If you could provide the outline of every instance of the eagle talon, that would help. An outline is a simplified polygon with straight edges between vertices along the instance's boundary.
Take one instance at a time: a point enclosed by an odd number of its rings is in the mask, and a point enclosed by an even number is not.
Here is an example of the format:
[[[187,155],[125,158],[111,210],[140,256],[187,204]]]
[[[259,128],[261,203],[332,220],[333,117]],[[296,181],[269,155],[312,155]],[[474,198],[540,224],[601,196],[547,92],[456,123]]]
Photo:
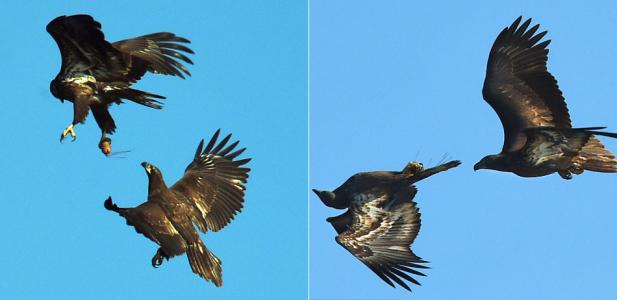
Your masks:
[[[72,137],[72,141],[75,141],[77,137],[77,136],[74,129],[74,125],[72,124],[65,129],[61,135],[60,140],[60,142],[64,142],[63,141],[66,137],[66,136],[70,134]]]
[[[169,260],[169,257],[164,254],[163,253],[160,248],[157,251],[157,252],[153,258],[152,259],[152,266],[155,268],[157,268],[163,264],[163,260]]]
[[[564,179],[568,180],[572,179],[572,173],[570,171],[566,170],[560,170],[559,172],[558,170],[558,174]]]
[[[583,173],[584,172],[584,168],[581,166],[577,164],[573,164],[569,169],[568,167],[568,171],[574,174],[579,175]]]

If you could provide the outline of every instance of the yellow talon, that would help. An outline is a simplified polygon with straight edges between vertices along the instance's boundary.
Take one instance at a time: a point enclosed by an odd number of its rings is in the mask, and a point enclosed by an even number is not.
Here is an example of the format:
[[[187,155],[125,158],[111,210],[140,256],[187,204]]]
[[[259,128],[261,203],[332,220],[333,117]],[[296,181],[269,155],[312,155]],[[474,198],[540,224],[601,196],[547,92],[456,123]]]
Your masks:
[[[62,142],[65,138],[66,136],[70,134],[72,137],[72,141],[75,141],[77,136],[74,129],[74,125],[72,124],[65,129],[61,135],[60,141]]]

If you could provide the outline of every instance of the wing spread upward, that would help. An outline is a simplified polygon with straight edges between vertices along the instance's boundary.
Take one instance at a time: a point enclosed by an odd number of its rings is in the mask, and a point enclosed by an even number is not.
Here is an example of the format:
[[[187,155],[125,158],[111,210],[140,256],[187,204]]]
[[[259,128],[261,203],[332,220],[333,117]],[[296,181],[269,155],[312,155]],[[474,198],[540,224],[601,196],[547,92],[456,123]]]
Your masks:
[[[88,15],[75,15],[71,16],[61,16],[51,21],[47,26],[47,30],[57,43],[61,53],[62,59],[61,76],[69,77],[86,73],[98,79],[111,79],[118,80],[125,76],[127,71],[121,53],[105,40],[103,32],[101,30],[101,24]]]
[[[353,219],[350,229],[336,236],[336,241],[350,252],[387,283],[394,287],[393,281],[409,291],[409,287],[402,279],[420,285],[418,281],[411,277],[410,274],[425,276],[413,268],[428,268],[420,263],[427,263],[411,251],[410,247],[418,233],[420,228],[420,212],[412,200],[417,190],[412,186],[406,186],[393,195],[381,195],[367,200],[361,207],[353,208]]]
[[[483,97],[491,105],[498,115],[504,128],[504,139],[503,152],[518,151],[525,143],[524,129],[532,127],[548,127],[571,128],[571,123],[569,113],[564,99],[555,79],[547,70],[548,50],[549,40],[538,43],[545,35],[546,31],[536,34],[539,24],[528,29],[532,19],[529,19],[519,26],[522,17],[519,17],[511,26],[504,29],[499,35],[494,43],[489,55],[483,90]]]
[[[190,64],[194,63],[185,55],[181,52],[192,54],[195,53],[190,49],[182,44],[191,42],[187,39],[179,37],[172,33],[166,32],[160,32],[120,41],[112,43],[115,48],[122,52],[127,54],[130,61],[130,71],[127,79],[132,82],[138,80],[147,71],[161,74],[178,76],[184,78],[183,73],[190,76],[190,71],[178,61],[183,61]]]
[[[190,200],[196,209],[196,215],[191,217],[193,221],[204,233],[208,229],[217,231],[226,226],[243,207],[245,186],[250,169],[243,167],[251,158],[235,160],[246,148],[233,151],[240,141],[227,145],[232,135],[228,135],[217,144],[217,140],[220,133],[218,129],[205,148],[203,139],[197,149],[194,159],[186,169],[184,176],[170,188],[175,191],[182,194]]]

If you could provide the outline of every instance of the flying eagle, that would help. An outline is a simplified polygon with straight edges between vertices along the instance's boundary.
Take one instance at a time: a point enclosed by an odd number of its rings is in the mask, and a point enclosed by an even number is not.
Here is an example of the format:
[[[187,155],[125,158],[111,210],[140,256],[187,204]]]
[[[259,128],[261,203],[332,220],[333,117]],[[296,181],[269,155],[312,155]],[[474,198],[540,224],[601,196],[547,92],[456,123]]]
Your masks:
[[[110,197],[104,203],[105,208],[115,212],[126,219],[128,225],[134,226],[137,232],[142,234],[160,246],[152,260],[152,266],[156,268],[162,265],[163,261],[182,254],[186,252],[193,272],[208,281],[212,281],[219,288],[222,284],[222,269],[220,259],[207,249],[195,227],[205,234],[209,230],[216,232],[220,230],[232,221],[235,215],[241,211],[244,201],[245,186],[250,168],[243,167],[251,158],[235,160],[245,149],[234,150],[240,141],[228,144],[232,134],[228,135],[217,144],[220,131],[218,129],[204,149],[204,140],[200,142],[193,160],[186,169],[183,177],[171,187],[167,187],[160,170],[147,162],[142,163],[149,180],[147,201],[134,208],[119,208]]]
[[[191,42],[170,32],[160,32],[110,43],[105,38],[101,28],[101,24],[88,15],[58,16],[48,24],[46,29],[56,42],[61,52],[62,64],[60,71],[50,84],[50,90],[54,97],[72,102],[74,111],[72,123],[61,133],[61,142],[69,134],[76,140],[74,125],[85,122],[89,109],[93,114],[95,119],[102,132],[99,148],[107,155],[111,152],[111,140],[105,135],[115,133],[116,125],[108,110],[112,103],[122,104],[122,99],[127,99],[139,104],[156,109],[163,108],[160,100],[166,97],[131,88],[132,84],[138,81],[147,72],[183,77],[191,74],[179,61],[192,64],[192,61],[181,52],[193,54],[192,50],[182,44]]]
[[[333,191],[325,191],[313,190],[326,206],[338,209],[348,209],[344,214],[326,219],[337,232],[336,241],[362,262],[390,286],[395,287],[393,281],[407,290],[412,291],[403,279],[420,286],[420,283],[410,275],[426,276],[415,269],[429,268],[423,264],[427,262],[414,254],[410,248],[421,227],[420,213],[413,199],[417,191],[413,184],[432,175],[460,165],[460,161],[452,161],[433,168],[423,169],[422,164],[415,162],[410,163],[401,171],[379,171],[359,173],[352,176],[344,183]]]
[[[547,70],[548,48],[550,40],[540,41],[547,34],[547,30],[536,34],[539,24],[529,28],[531,18],[520,25],[522,17],[518,17],[512,25],[502,30],[493,45],[489,55],[483,90],[483,97],[497,113],[504,129],[504,144],[500,154],[486,156],[475,165],[473,170],[490,169],[507,172],[512,172],[523,177],[534,177],[543,176],[556,172],[564,179],[572,179],[572,173],[580,174],[585,170],[612,173],[617,172],[617,161],[612,153],[606,149],[596,136],[605,136],[617,138],[617,134],[600,131],[606,127],[572,128],[569,112],[564,99],[555,79]]]

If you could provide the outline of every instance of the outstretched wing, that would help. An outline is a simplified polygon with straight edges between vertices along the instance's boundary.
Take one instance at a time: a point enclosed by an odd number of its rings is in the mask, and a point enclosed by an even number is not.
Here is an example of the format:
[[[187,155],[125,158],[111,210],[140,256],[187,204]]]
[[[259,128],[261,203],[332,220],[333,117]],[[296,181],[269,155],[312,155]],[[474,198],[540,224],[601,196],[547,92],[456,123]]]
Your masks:
[[[190,76],[189,70],[178,61],[183,61],[189,64],[194,63],[185,55],[181,52],[192,54],[194,53],[191,49],[182,44],[191,42],[189,40],[168,32],[160,32],[129,39],[118,41],[111,44],[118,50],[128,55],[129,66],[130,70],[127,76],[127,80],[133,82],[141,78],[147,71],[161,74],[178,76],[184,78],[183,73]]]
[[[526,142],[524,130],[529,127],[552,127],[567,128],[571,127],[571,121],[565,101],[555,79],[547,70],[548,51],[549,40],[538,43],[545,35],[546,31],[536,34],[539,24],[528,29],[532,19],[529,19],[519,26],[522,17],[518,17],[511,26],[504,29],[498,36],[492,47],[489,56],[483,90],[483,97],[493,108],[500,118],[504,131],[504,139],[503,152],[518,151]]]
[[[143,235],[165,249],[165,253],[171,257],[179,255],[183,253],[186,247],[186,243],[175,227],[172,224],[161,207],[156,203],[151,201],[145,202],[134,208],[119,208],[109,197],[105,202],[105,207],[109,210],[115,211],[125,218],[127,225],[134,227],[137,233],[143,234]]]
[[[409,249],[420,229],[420,214],[415,202],[411,201],[417,192],[414,186],[405,186],[393,195],[384,194],[370,198],[359,208],[353,208],[353,220],[350,228],[336,237],[336,241],[361,261],[387,283],[394,287],[393,281],[409,291],[411,289],[403,280],[419,285],[421,284],[409,274],[426,276],[413,268],[428,268],[420,263],[427,263]]]
[[[119,51],[114,48],[110,43],[106,41],[103,33],[101,30],[101,24],[88,15],[75,15],[71,16],[60,16],[53,20],[47,25],[46,29],[55,40],[61,52],[62,60],[61,75],[66,76],[81,75],[85,74],[93,76],[98,79],[109,79],[120,80],[126,73],[126,66]]]
[[[234,142],[227,146],[232,134],[228,135],[217,144],[217,140],[220,133],[219,128],[204,149],[204,140],[201,141],[196,151],[194,159],[188,166],[183,177],[170,188],[175,191],[180,193],[190,200],[196,209],[196,215],[191,217],[193,221],[204,233],[208,229],[217,231],[226,226],[243,207],[245,186],[250,169],[242,166],[251,160],[250,158],[235,160],[246,148],[242,148],[234,151],[239,141]]]

